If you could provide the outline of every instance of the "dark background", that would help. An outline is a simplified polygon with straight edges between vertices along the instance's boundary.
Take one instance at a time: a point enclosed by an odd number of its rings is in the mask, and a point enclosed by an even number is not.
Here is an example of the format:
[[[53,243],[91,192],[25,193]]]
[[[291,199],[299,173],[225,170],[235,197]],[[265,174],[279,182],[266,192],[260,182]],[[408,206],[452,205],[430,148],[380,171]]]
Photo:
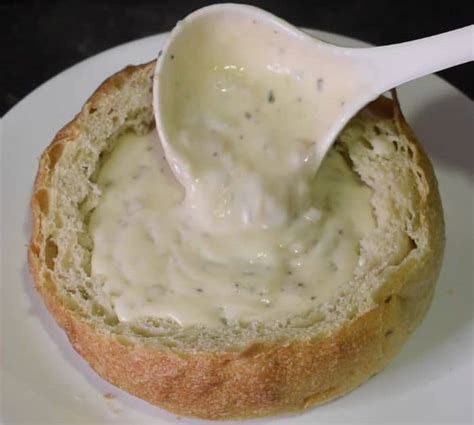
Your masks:
[[[6,112],[33,89],[56,74],[79,61],[116,45],[146,36],[170,30],[176,21],[195,9],[214,2],[198,0],[152,1],[139,0],[123,2],[109,0],[92,2],[76,0],[26,2],[20,1],[4,1],[0,6],[0,31],[2,44],[0,86],[0,116]],[[363,0],[295,0],[291,1],[261,0],[247,2],[266,9],[298,26],[308,27],[341,34],[379,45],[401,42],[450,30],[470,24],[474,21],[473,7],[469,1],[451,0],[441,1]],[[439,73],[442,77],[461,90],[470,97],[474,98],[474,65],[470,63]]]

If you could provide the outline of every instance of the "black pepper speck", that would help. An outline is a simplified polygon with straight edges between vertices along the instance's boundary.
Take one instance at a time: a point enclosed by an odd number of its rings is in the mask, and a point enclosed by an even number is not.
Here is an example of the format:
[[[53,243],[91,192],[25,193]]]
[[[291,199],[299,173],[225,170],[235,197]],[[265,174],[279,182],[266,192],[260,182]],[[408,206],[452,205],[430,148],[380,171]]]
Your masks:
[[[273,103],[275,102],[275,98],[273,90],[269,90],[268,97],[267,96],[268,103]]]
[[[318,91],[322,91],[324,87],[324,82],[323,78],[318,78],[316,83],[317,85],[317,87]]]

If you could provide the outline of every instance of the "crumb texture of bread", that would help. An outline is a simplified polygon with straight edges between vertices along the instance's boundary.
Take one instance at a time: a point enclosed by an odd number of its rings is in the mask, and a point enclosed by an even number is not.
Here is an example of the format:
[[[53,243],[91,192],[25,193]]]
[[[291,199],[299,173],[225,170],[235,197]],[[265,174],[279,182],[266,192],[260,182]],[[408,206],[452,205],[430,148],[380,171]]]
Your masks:
[[[120,136],[129,130],[143,135],[154,128],[152,104],[152,80],[155,62],[138,66],[130,66],[107,79],[88,100],[78,115],[59,132],[41,157],[32,197],[33,230],[28,252],[30,269],[37,289],[54,318],[66,332],[73,346],[102,377],[128,392],[177,414],[212,419],[248,418],[301,410],[336,398],[355,388],[379,371],[391,360],[426,314],[431,302],[444,251],[444,223],[440,198],[432,166],[403,117],[397,101],[381,97],[364,108],[344,129],[335,145],[363,182],[373,190],[372,205],[377,228],[360,242],[359,262],[352,280],[329,301],[308,314],[292,317],[283,323],[254,323],[213,328],[198,326],[183,328],[167,320],[152,317],[125,323],[119,321],[99,279],[91,274],[92,239],[88,231],[88,220],[101,195],[96,182],[98,171]]]

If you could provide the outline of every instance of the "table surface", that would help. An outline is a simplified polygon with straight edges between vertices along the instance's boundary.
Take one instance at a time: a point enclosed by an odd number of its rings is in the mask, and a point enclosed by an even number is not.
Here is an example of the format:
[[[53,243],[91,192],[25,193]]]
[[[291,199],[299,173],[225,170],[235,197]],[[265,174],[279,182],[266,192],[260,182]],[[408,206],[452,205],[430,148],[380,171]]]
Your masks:
[[[31,91],[61,71],[86,58],[116,45],[150,35],[171,30],[176,21],[196,9],[212,2],[197,0],[175,0],[153,1],[135,0],[124,5],[112,0],[90,2],[75,0],[58,0],[54,1],[7,1],[0,5],[0,31],[2,42],[2,64],[0,68],[0,116],[4,114]],[[323,30],[344,35],[378,45],[402,42],[458,28],[472,23],[472,7],[468,1],[454,0],[447,1],[339,0],[263,0],[246,2],[266,9],[298,26]],[[474,98],[474,64],[470,63],[445,71],[439,74],[471,98]]]

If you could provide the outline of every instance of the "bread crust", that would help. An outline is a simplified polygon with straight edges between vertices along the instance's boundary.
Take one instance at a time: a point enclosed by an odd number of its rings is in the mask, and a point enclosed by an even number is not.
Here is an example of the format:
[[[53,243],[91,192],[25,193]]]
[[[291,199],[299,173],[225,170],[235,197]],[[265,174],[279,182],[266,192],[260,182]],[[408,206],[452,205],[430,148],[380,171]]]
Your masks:
[[[427,231],[429,248],[423,258],[407,258],[382,286],[376,297],[376,306],[322,339],[253,344],[240,351],[197,352],[193,353],[166,350],[144,344],[127,342],[122,338],[102,331],[81,315],[80,311],[70,308],[58,294],[54,276],[44,265],[41,229],[41,221],[49,209],[48,198],[44,191],[48,186],[52,171],[64,144],[73,142],[90,110],[112,91],[117,90],[136,72],[149,72],[155,65],[151,63],[135,67],[128,67],[106,80],[89,99],[80,113],[59,132],[41,157],[32,198],[32,212],[33,228],[28,254],[29,266],[37,289],[51,314],[65,331],[74,348],[101,377],[130,393],[177,414],[212,419],[250,418],[300,410],[326,402],[347,393],[381,370],[395,355],[426,314],[431,302],[444,251],[444,225],[441,204],[434,173],[429,160],[404,119],[396,99],[381,98],[368,105],[369,110],[380,117],[393,118],[397,128],[408,140],[419,175],[421,203],[420,218]]]

